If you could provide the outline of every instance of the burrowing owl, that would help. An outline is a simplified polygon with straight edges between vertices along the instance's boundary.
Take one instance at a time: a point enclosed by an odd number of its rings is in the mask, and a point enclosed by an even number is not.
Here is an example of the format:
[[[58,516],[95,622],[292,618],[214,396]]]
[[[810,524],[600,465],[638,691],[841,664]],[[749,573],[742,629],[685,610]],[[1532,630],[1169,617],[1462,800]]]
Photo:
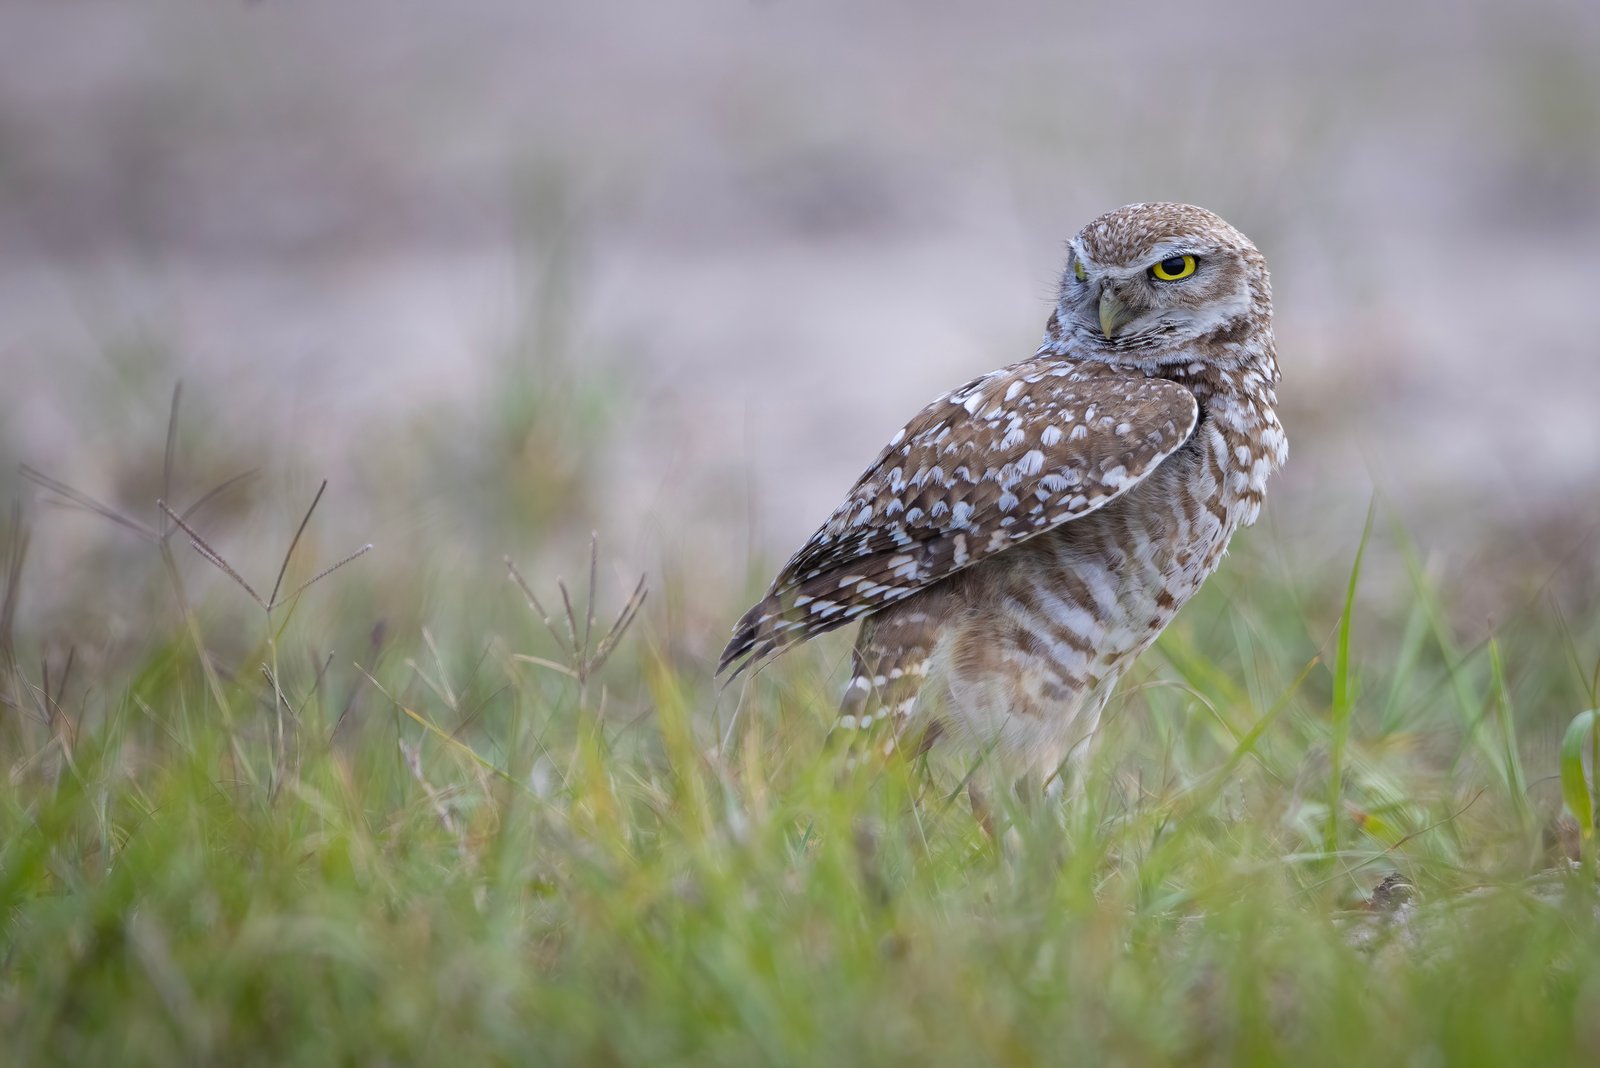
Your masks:
[[[1049,775],[1091,735],[1116,681],[1217,566],[1234,531],[1258,517],[1268,477],[1286,460],[1287,441],[1275,411],[1276,365],[1268,272],[1261,254],[1242,234],[1210,211],[1177,203],[1125,206],[1093,220],[1073,239],[1054,311],[1033,358],[974,379],[933,402],[896,434],[833,514],[785,566],[766,597],[739,621],[718,670],[748,665],[818,633],[863,618],[840,723],[858,729],[886,722],[895,737],[920,720],[925,744],[941,734],[996,748],[1025,770]]]

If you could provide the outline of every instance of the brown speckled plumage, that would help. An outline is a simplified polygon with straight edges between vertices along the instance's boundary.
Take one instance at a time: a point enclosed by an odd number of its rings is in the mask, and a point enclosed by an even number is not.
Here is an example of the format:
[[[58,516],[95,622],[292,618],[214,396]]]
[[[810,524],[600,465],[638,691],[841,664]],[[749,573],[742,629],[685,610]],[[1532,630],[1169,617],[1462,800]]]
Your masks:
[[[998,749],[1021,764],[1049,773],[1091,734],[1118,678],[1216,567],[1234,530],[1256,520],[1268,476],[1285,461],[1286,441],[1274,410],[1277,378],[1268,276],[1261,255],[1246,238],[1212,213],[1185,204],[1134,204],[1093,220],[1074,239],[1057,306],[1033,358],[972,380],[926,407],[891,441],[837,509],[779,574],[767,596],[739,621],[720,667],[744,666],[855,619],[864,619],[840,722],[856,730],[887,719],[896,733],[922,719],[924,739],[948,735]],[[1163,263],[1193,274],[1166,282],[1154,266]]]

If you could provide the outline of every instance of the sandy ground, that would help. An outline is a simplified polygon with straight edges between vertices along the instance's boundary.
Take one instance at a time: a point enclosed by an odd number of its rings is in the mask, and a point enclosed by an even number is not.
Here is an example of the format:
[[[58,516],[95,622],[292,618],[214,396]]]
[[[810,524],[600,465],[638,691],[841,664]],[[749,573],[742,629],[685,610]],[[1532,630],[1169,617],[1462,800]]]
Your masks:
[[[32,461],[94,486],[125,428],[85,399],[122,391],[158,423],[165,384],[181,374],[223,422],[267,441],[293,434],[338,475],[370,429],[476,396],[556,260],[570,356],[619,392],[624,415],[605,465],[618,525],[666,545],[792,547],[907,415],[970,374],[1029,355],[1044,321],[1063,240],[1097,211],[1135,199],[1184,199],[1215,208],[1258,240],[1274,270],[1293,462],[1270,502],[1275,528],[1347,554],[1375,486],[1442,545],[1484,543],[1484,531],[1580,526],[1600,501],[1600,347],[1593,328],[1600,260],[1600,6],[1589,3],[1284,4],[826,3],[581,4],[362,0],[314,4],[180,0],[14,1],[0,10],[0,359],[10,400],[0,418],[0,457]]]

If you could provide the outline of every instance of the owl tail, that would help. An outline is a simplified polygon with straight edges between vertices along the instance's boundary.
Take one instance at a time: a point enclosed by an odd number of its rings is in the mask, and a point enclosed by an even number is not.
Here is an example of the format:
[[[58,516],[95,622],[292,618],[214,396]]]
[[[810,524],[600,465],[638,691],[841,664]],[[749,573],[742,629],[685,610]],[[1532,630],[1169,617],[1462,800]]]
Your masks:
[[[815,597],[807,595],[812,586],[804,584],[798,586],[785,584],[777,587],[745,614],[736,625],[731,639],[722,654],[716,675],[731,671],[729,682],[746,669],[782,652],[790,646],[852,622],[865,614],[865,609],[835,610],[825,614],[817,612]],[[831,573],[813,581],[831,586],[836,581]]]
[[[728,673],[730,682],[746,669],[773,655],[803,637],[785,617],[784,604],[778,594],[770,594],[744,614],[735,626],[732,637],[722,653],[716,672],[718,676]]]

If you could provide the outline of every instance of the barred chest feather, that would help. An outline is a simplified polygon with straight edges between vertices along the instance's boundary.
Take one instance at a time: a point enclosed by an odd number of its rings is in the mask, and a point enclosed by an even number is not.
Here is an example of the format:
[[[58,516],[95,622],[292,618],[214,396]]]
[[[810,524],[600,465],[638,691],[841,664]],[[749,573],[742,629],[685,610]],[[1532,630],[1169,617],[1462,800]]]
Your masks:
[[[1186,383],[1201,397],[1204,415],[1191,438],[1138,486],[1096,513],[1050,531],[956,577],[948,593],[946,624],[930,662],[929,714],[937,717],[942,731],[974,743],[1002,746],[1046,771],[1066,760],[1092,735],[1104,705],[1122,672],[1148,647],[1218,565],[1235,530],[1257,519],[1269,475],[1284,462],[1288,446],[1274,411],[1271,385],[1259,376],[1245,373],[1221,382]]]

